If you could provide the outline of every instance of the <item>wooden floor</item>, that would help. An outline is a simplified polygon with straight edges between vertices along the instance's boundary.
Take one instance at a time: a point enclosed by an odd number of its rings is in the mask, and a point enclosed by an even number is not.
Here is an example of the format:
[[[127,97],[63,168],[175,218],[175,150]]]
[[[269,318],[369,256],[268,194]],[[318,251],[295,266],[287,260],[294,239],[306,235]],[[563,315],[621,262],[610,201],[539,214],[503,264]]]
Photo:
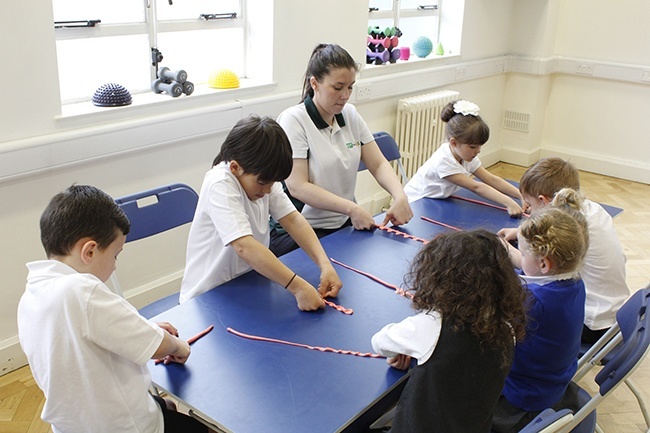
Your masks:
[[[615,218],[615,224],[628,259],[627,266],[627,280],[631,290],[637,290],[646,286],[650,280],[650,203],[650,185],[636,183],[585,172],[581,172],[581,184],[583,190],[589,198],[595,201],[623,208],[624,212]],[[52,432],[51,428],[40,420],[40,414],[44,401],[42,394],[35,384],[28,366],[0,377],[0,433],[41,433]],[[623,384],[598,407],[598,421],[605,433],[638,433],[647,432],[638,404],[631,393]],[[648,357],[632,377],[650,403],[650,357]],[[518,180],[525,168],[501,163],[489,168],[490,171],[506,179]],[[580,384],[591,392],[595,391],[592,374],[583,379]]]

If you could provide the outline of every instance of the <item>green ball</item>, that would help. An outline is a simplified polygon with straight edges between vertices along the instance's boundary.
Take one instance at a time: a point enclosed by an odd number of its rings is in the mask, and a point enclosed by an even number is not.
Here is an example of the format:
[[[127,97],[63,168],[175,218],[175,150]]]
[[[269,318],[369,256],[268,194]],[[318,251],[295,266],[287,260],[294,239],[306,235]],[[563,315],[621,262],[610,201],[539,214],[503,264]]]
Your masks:
[[[433,44],[431,39],[425,36],[421,36],[413,43],[412,50],[414,54],[418,57],[423,58],[427,57],[433,50]]]

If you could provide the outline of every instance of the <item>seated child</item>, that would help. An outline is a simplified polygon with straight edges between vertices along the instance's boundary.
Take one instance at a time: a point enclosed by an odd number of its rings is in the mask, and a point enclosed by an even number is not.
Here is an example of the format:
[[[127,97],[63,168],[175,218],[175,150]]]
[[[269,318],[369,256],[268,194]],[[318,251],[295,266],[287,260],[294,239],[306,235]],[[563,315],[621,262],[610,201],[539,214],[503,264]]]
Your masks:
[[[48,259],[28,263],[27,285],[18,307],[19,343],[27,356],[35,381],[47,398],[41,416],[57,433],[88,432],[159,433],[208,432],[207,427],[189,416],[176,412],[173,403],[150,395],[151,378],[145,363],[151,359],[164,358],[165,362],[185,363],[191,353],[188,343],[178,338],[178,331],[169,323],[153,323],[143,318],[131,304],[111,291],[104,283],[112,274],[130,228],[127,217],[110,196],[92,186],[74,185],[53,197],[40,219],[41,239]]]
[[[312,228],[290,201],[279,182],[291,173],[293,160],[291,146],[283,129],[271,118],[252,115],[239,121],[231,130],[203,181],[195,214],[189,233],[185,274],[181,286],[180,301],[183,302],[237,277],[253,269],[290,291],[294,295],[301,310],[315,310],[324,307],[323,296],[337,296],[342,284],[338,276]],[[282,263],[269,249],[269,216],[278,221],[321,270],[320,282],[318,290]]]
[[[585,218],[578,212],[552,207],[548,207],[535,212],[520,224],[518,239],[518,250],[506,243],[517,260],[513,260],[524,272],[522,278],[530,294],[530,306],[525,340],[516,345],[514,359],[501,396],[494,412],[492,430],[497,433],[517,432],[527,424],[541,411],[561,401],[576,370],[584,312],[585,291],[578,270],[587,250],[589,238]]]
[[[526,294],[509,260],[507,251],[496,235],[483,230],[443,234],[434,239],[417,254],[405,279],[406,284],[414,290],[413,305],[418,313],[399,322],[387,325],[372,337],[373,350],[388,357],[388,364],[399,369],[408,369],[411,357],[417,358],[417,364],[401,396],[392,425],[392,432],[490,433],[491,415],[503,387],[504,380],[511,364],[515,341],[523,337],[526,317],[525,312]]]
[[[583,197],[580,202],[575,202],[574,207],[578,208],[587,220],[590,242],[584,261],[579,271],[584,282],[586,291],[585,319],[582,335],[582,343],[594,344],[616,321],[615,314],[630,296],[630,291],[626,281],[626,258],[611,217],[600,205]],[[542,159],[528,168],[522,176],[519,187],[524,199],[533,211],[549,204],[557,192],[564,188],[580,189],[579,171],[572,164],[560,158],[552,157]],[[508,240],[516,239],[517,229],[502,229],[498,234]]]
[[[525,210],[510,197],[518,199],[523,203],[520,193],[514,186],[483,168],[478,157],[482,145],[489,140],[489,128],[479,115],[479,107],[471,102],[461,100],[451,102],[444,107],[441,113],[441,120],[446,123],[446,135],[447,139],[419,169],[404,189],[410,201],[425,197],[443,199],[452,195],[462,187],[487,199],[503,205],[511,216],[520,216]],[[475,176],[483,182],[476,181],[470,177]]]

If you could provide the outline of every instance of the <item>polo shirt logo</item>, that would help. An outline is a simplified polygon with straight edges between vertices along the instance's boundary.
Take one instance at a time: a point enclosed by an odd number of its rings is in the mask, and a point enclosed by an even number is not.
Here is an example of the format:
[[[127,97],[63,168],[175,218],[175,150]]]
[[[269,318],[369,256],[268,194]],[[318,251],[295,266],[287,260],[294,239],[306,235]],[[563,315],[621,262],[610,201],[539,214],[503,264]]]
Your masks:
[[[352,149],[356,146],[360,146],[361,144],[360,142],[352,143],[353,142],[349,142],[345,144],[348,149]]]

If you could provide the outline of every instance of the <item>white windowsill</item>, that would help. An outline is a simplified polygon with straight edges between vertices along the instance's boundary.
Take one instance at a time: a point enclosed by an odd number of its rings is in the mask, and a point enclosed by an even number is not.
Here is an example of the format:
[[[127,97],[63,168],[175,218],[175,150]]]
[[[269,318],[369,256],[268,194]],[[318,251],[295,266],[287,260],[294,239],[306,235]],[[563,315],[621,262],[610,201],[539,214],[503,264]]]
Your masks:
[[[240,79],[240,87],[231,89],[216,89],[208,87],[207,84],[195,84],[195,89],[192,94],[173,97],[165,93],[157,94],[152,91],[132,94],[132,104],[118,107],[97,107],[91,101],[87,101],[62,105],[62,114],[56,118],[57,124],[63,127],[74,127],[110,121],[126,120],[141,116],[156,115],[171,113],[181,110],[195,109],[208,106],[236,104],[239,99],[267,95],[270,90],[276,87],[275,83],[257,81],[246,79]]]

